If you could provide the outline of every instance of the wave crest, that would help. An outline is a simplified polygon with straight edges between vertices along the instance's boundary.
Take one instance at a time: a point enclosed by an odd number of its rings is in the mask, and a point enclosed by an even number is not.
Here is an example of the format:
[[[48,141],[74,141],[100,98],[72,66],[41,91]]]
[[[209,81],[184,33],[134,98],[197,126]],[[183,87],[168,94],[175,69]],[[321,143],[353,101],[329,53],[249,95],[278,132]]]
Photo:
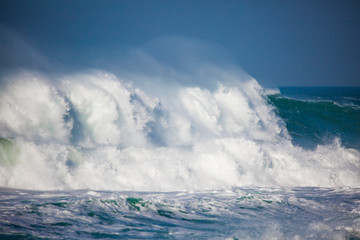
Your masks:
[[[5,140],[0,141],[0,186],[33,189],[78,189],[82,188],[101,189],[162,191],[179,190],[209,189],[236,186],[254,185],[261,186],[348,186],[359,187],[360,155],[358,151],[343,148],[338,140],[331,145],[319,146],[314,150],[307,150],[293,145],[283,122],[274,112],[273,106],[269,104],[265,92],[259,84],[253,79],[233,84],[218,84],[217,89],[213,90],[197,87],[181,87],[171,96],[153,98],[131,84],[120,80],[114,75],[104,72],[72,75],[50,80],[46,77],[32,74],[16,75],[8,79],[6,86],[0,93],[0,136]]]

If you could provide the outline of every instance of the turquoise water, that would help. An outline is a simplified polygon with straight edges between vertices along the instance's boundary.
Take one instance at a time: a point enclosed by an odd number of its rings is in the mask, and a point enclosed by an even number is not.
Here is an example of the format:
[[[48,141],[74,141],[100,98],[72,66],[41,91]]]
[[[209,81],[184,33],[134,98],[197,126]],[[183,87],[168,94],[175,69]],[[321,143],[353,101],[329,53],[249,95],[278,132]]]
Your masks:
[[[319,144],[328,144],[336,138],[340,139],[343,145],[350,148],[360,149],[360,87],[355,87],[351,88],[347,87],[286,87],[280,88],[281,94],[270,95],[269,100],[276,107],[276,111],[282,119],[286,122],[286,126],[293,139],[293,142],[302,146],[315,147]]]
[[[276,239],[360,239],[360,88],[281,88],[277,90],[264,90],[253,78],[234,83],[220,84],[214,90],[197,87],[173,86],[170,93],[166,90],[159,96],[154,96],[108,73],[98,72],[79,75],[71,75],[54,79],[34,74],[16,75],[4,80],[0,92],[0,238],[7,239]]]

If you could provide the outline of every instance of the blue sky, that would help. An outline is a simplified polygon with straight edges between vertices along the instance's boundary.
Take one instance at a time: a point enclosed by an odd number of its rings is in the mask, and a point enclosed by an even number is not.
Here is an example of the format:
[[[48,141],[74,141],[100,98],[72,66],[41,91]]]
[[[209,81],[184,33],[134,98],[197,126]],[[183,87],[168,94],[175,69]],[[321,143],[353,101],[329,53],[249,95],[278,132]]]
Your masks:
[[[218,64],[230,64],[241,68],[265,86],[340,86],[360,86],[360,1],[334,1],[328,0],[306,1],[256,1],[217,1],[131,0],[107,1],[54,0],[50,1],[2,0],[0,4],[0,70],[4,71],[13,68],[24,67],[47,71],[73,71],[91,68],[99,68],[117,73],[117,69],[126,68],[131,65],[134,49],[140,49],[171,65],[181,71],[184,66],[184,61],[208,61]],[[137,65],[143,68],[136,60],[132,67],[135,72]]]

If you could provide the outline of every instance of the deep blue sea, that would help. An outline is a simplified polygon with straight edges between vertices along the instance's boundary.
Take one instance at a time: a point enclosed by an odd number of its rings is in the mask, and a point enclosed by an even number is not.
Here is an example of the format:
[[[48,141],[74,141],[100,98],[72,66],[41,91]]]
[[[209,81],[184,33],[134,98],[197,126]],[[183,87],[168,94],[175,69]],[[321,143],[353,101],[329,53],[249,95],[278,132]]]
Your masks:
[[[98,72],[52,78],[32,73],[12,75],[4,79],[0,91],[0,239],[295,239],[360,239],[360,87],[284,87],[277,89],[265,89],[252,79],[230,84],[219,83],[215,89],[178,86],[160,96],[154,96],[115,76],[104,72]]]

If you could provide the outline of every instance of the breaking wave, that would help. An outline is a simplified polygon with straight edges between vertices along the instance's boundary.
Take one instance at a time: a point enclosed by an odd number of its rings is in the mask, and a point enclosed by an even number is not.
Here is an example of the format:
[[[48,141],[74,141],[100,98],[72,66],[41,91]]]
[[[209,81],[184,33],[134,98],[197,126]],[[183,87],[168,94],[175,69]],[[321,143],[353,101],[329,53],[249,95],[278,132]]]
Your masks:
[[[220,82],[214,90],[201,87],[178,87],[170,94],[154,97],[126,81],[106,72],[99,71],[89,73],[52,77],[28,72],[4,77],[0,92],[0,187],[49,190],[58,189],[77,189],[159,191],[214,189],[232,186],[343,186],[360,187],[360,152],[356,149],[343,147],[340,137],[328,144],[318,144],[312,149],[306,149],[293,143],[285,122],[277,112],[276,105],[270,104],[266,91],[253,79],[249,78],[230,83]]]

